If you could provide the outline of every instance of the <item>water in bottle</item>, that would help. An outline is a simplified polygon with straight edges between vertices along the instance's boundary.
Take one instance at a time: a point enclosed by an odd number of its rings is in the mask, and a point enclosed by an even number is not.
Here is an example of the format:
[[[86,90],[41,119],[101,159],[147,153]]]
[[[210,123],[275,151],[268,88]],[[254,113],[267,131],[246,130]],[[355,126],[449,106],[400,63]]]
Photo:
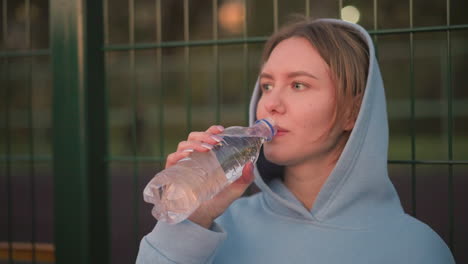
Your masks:
[[[227,127],[222,134],[217,134],[223,139],[208,152],[193,152],[188,157],[181,160],[175,165],[158,173],[148,184],[144,191],[144,201],[154,204],[152,215],[159,220],[171,223],[177,223],[187,218],[202,202],[210,199],[218,193],[225,187],[236,180],[241,176],[244,165],[249,162],[255,162],[258,157],[261,146],[265,141],[270,141],[276,132],[273,121],[269,119],[261,119],[253,127]]]

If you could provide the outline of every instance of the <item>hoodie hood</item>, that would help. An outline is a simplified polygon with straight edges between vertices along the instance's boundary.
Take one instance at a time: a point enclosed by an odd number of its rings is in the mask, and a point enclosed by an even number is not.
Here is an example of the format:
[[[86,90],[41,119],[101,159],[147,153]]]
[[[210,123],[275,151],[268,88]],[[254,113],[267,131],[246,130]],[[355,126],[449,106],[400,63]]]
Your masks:
[[[378,224],[383,220],[403,213],[402,207],[395,189],[389,179],[387,169],[388,131],[388,124],[384,88],[372,41],[368,33],[360,26],[339,20],[329,19],[322,19],[317,21],[339,24],[357,29],[364,38],[369,50],[369,67],[365,91],[357,119],[353,129],[337,163],[316,198],[311,211],[304,207],[284,185],[277,175],[282,175],[282,167],[268,162],[261,152],[255,168],[255,183],[262,191],[265,202],[274,212],[287,216],[323,224],[345,228],[364,228]],[[256,120],[256,111],[261,92],[257,81],[251,100],[249,121],[251,126]],[[310,177],[314,177],[312,171]]]

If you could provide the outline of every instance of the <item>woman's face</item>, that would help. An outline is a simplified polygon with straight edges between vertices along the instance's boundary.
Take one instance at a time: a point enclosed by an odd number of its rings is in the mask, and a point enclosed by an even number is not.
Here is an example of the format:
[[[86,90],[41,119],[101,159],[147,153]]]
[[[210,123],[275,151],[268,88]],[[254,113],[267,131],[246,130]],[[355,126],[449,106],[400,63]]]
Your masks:
[[[274,139],[264,145],[264,152],[267,159],[276,164],[289,166],[300,164],[304,162],[321,160],[331,156],[343,131],[352,129],[352,125],[347,126],[337,122],[332,128],[335,118],[335,85],[331,78],[329,67],[312,45],[306,39],[298,37],[292,37],[281,42],[274,48],[269,58],[264,65],[260,75],[260,85],[262,92],[257,108],[257,119],[270,117],[274,119],[278,127],[278,132]]]

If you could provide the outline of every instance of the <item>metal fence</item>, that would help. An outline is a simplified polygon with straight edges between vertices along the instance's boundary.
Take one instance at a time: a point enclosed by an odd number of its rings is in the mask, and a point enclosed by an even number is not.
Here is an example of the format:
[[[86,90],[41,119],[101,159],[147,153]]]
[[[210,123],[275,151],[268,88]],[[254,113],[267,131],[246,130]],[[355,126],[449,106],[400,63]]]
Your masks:
[[[35,263],[134,263],[140,239],[156,224],[150,214],[151,206],[142,202],[142,189],[152,176],[162,168],[165,158],[191,130],[204,130],[212,124],[247,125],[249,98],[256,78],[263,43],[293,12],[313,17],[331,17],[357,21],[369,31],[375,43],[387,94],[390,130],[389,171],[406,211],[430,225],[450,246],[458,263],[468,263],[468,213],[466,188],[468,183],[468,90],[464,72],[468,58],[468,18],[464,15],[468,2],[462,0],[402,1],[378,0],[329,1],[243,0],[101,0],[1,0],[0,89],[1,94],[0,169],[0,263],[30,262]]]

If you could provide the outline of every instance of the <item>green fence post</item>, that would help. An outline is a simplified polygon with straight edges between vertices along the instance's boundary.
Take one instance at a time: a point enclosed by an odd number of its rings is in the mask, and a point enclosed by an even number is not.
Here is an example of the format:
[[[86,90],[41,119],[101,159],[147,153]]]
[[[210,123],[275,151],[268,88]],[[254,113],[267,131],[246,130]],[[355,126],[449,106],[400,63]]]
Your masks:
[[[86,88],[87,94],[87,126],[88,150],[88,170],[87,174],[90,182],[90,192],[91,201],[90,205],[91,215],[91,238],[90,242],[91,252],[91,263],[96,263],[103,264],[110,263],[110,224],[109,201],[110,193],[107,157],[108,144],[107,111],[108,110],[104,60],[105,56],[103,49],[104,43],[103,0],[87,0],[87,19],[86,24],[87,28],[86,77],[87,84]]]
[[[108,192],[106,154],[107,147],[106,120],[106,102],[104,76],[102,1],[90,0],[50,0],[51,36],[53,70],[53,119],[54,191],[54,215],[56,263],[109,263]]]

